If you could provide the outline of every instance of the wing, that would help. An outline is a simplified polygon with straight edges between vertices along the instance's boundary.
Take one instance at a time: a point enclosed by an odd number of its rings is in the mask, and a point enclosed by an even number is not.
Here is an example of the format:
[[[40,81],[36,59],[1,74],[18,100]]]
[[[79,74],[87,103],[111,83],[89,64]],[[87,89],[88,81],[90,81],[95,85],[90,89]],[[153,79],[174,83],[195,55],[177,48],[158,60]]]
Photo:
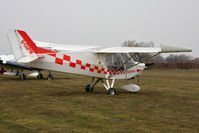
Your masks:
[[[192,50],[190,49],[178,47],[165,45],[160,45],[160,47],[115,47],[100,49],[94,51],[95,53],[104,54],[122,53],[166,53],[181,52],[191,52]]]
[[[39,47],[44,48],[51,50],[58,51],[83,51],[92,49],[97,48],[100,46],[91,46],[79,45],[65,44],[67,45],[61,44],[57,44],[45,42],[41,42],[41,41],[34,40],[35,44]]]
[[[170,53],[183,52],[192,52],[192,50],[191,49],[179,47],[166,45],[161,44],[160,46],[161,48],[161,53]]]

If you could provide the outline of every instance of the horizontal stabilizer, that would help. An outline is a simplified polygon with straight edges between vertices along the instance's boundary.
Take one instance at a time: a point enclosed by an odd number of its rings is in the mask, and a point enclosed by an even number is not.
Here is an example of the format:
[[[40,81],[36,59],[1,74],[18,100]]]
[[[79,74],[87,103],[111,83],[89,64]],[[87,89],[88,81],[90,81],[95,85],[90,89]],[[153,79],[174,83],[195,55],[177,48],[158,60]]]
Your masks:
[[[32,57],[28,56],[24,56],[26,57],[23,57],[18,60],[17,59],[17,63],[30,63],[40,58],[41,57],[35,56],[30,56]]]

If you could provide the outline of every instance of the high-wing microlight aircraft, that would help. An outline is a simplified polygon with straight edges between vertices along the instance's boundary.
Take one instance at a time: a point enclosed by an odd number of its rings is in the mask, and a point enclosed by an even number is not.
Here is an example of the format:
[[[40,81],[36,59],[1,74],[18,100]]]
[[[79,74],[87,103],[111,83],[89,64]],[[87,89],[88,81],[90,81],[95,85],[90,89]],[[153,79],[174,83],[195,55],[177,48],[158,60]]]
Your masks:
[[[64,48],[59,45],[53,44],[47,44],[45,48],[44,42],[34,41],[28,36],[26,32],[19,30],[8,30],[8,36],[13,54],[17,63],[23,65],[39,69],[43,69],[68,73],[77,74],[88,76],[92,77],[91,83],[85,86],[85,92],[93,92],[95,85],[99,82],[101,82],[107,91],[107,94],[112,95],[116,95],[116,90],[114,87],[115,80],[124,79],[132,79],[141,75],[145,67],[145,64],[141,62],[136,62],[132,59],[136,54],[143,53],[155,53],[152,57],[161,53],[184,52],[191,52],[191,50],[189,49],[170,46],[162,45],[159,47],[108,47],[104,48],[97,46],[91,46],[87,47],[83,46],[67,46],[66,44]],[[132,92],[136,92],[140,90],[139,86],[132,84],[121,87],[124,89]],[[38,47],[38,45],[42,45],[44,47]],[[54,49],[50,47],[53,45]],[[112,81],[111,83],[108,81]]]

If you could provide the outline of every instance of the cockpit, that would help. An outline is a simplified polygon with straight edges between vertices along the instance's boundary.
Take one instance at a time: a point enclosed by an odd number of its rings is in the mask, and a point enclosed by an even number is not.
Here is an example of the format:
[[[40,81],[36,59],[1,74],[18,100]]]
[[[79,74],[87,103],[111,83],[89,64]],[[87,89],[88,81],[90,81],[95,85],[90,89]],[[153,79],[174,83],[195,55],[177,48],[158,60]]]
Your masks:
[[[106,64],[107,68],[111,71],[113,70],[114,71],[118,70],[119,71],[126,70],[132,67],[133,67],[133,66],[135,63],[136,62],[132,59],[129,60],[129,59],[131,56],[129,54],[125,53],[119,53],[117,54],[112,54],[107,56],[106,59]],[[126,62],[128,59],[129,61],[126,63]]]

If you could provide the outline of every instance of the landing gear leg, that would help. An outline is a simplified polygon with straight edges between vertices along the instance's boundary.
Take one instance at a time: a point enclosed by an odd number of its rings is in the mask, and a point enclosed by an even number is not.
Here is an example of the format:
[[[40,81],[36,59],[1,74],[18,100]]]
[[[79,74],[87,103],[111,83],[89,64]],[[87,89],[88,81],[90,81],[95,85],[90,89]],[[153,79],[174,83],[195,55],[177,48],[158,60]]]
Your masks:
[[[39,70],[39,76],[38,74],[37,79],[43,79],[43,75]]]
[[[37,79],[43,79],[43,74],[39,72],[39,76],[38,74]]]
[[[19,76],[20,74],[18,70],[16,72],[16,76]]]
[[[138,77],[137,84],[140,85],[140,77]]]
[[[24,71],[22,71],[19,76],[20,76],[21,81],[22,80],[25,80],[26,78],[25,74],[22,72]]]
[[[85,92],[91,92],[92,93],[94,89],[94,86],[100,81],[99,77],[95,82],[94,79],[96,78],[92,77],[92,81],[91,84],[86,85],[85,90]]]
[[[50,70],[49,69],[49,73],[47,77],[48,80],[53,80],[53,77],[51,73],[50,74]]]
[[[105,82],[101,79],[102,84],[103,84],[107,91],[107,94],[110,95],[116,95],[116,91],[115,88],[112,87],[114,87],[115,79],[112,80],[111,86],[110,87],[109,81],[110,80],[106,79],[106,85]]]

